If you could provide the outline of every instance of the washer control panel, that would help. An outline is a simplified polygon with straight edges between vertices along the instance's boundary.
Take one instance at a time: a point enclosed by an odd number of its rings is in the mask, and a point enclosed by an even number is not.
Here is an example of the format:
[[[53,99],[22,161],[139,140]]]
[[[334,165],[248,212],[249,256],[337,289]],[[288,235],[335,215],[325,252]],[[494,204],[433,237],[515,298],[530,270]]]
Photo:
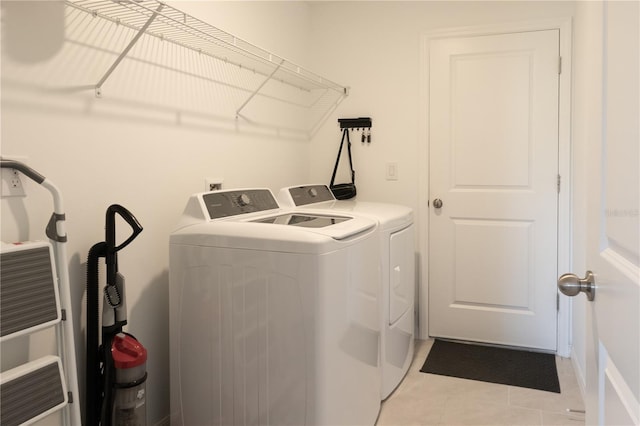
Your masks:
[[[299,206],[333,200],[335,199],[329,188],[325,185],[304,185],[306,186],[292,187],[288,189],[291,198],[295,206]]]
[[[208,212],[210,219],[217,219],[226,217],[258,212],[280,208],[270,190],[266,189],[248,189],[246,190],[239,190],[219,191],[203,194],[202,198]]]

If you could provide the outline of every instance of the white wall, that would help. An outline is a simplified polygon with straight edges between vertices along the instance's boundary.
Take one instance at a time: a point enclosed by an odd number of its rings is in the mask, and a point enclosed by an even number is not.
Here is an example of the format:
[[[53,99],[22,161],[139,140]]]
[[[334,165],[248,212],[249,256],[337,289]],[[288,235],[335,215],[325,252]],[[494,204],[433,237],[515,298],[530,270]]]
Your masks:
[[[65,35],[64,8],[59,2],[3,2],[1,153],[27,156],[27,163],[60,187],[66,203],[69,261],[75,324],[78,330],[79,360],[84,361],[84,313],[85,263],[90,246],[104,240],[105,209],[114,202],[124,205],[138,218],[145,231],[119,255],[119,270],[126,276],[129,319],[127,330],[136,335],[148,349],[148,422],[153,425],[168,415],[169,394],[168,277],[168,237],[190,194],[204,190],[204,177],[223,177],[225,187],[267,187],[275,189],[308,179],[309,143],[297,137],[281,137],[271,126],[253,127],[240,123],[237,131],[233,115],[220,116],[220,104],[231,109],[247,95],[169,68],[195,73],[212,66],[193,53],[144,37],[103,87],[103,99],[96,99],[91,87],[116,57],[93,47],[115,51],[129,40],[122,28],[100,26],[89,16],[67,23],[66,36],[88,44],[87,48],[61,39]],[[179,8],[304,66],[307,56],[309,9],[305,3],[181,2]],[[44,239],[43,231],[53,208],[48,192],[26,181],[27,199],[2,199],[2,241]],[[3,355],[3,368],[14,362]],[[127,224],[119,225],[124,234]]]

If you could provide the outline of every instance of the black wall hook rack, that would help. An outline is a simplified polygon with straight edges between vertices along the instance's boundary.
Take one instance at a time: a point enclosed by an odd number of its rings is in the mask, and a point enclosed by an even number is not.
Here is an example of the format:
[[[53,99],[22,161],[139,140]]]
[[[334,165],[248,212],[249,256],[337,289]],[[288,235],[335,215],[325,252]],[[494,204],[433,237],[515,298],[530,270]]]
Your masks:
[[[338,120],[341,129],[351,129],[356,128],[360,129],[371,128],[372,126],[372,119],[369,117],[361,117],[359,118],[339,118]]]

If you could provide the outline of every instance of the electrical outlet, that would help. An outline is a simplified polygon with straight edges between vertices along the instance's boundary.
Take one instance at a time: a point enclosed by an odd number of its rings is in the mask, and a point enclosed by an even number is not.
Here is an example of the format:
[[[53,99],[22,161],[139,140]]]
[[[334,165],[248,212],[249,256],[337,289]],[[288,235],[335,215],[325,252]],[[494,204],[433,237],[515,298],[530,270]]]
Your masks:
[[[1,180],[0,195],[2,198],[11,197],[25,197],[26,195],[23,179],[24,177],[17,170],[10,168],[1,168]],[[27,163],[27,157],[22,155],[3,155],[0,157],[5,160],[14,160],[23,163]]]
[[[22,183],[22,179],[20,176],[20,172],[14,169],[5,168],[7,169],[0,169],[2,172],[2,190],[1,194],[2,198],[9,197],[26,197],[27,194],[25,193],[23,184]],[[3,156],[4,159],[11,158],[12,160],[16,160],[24,162],[25,157],[14,157],[16,156],[7,157]]]
[[[25,197],[26,195],[22,181],[20,176],[20,172],[14,169],[8,168],[1,168],[2,176],[2,197]]]
[[[223,185],[223,179],[221,178],[205,178],[205,191],[207,192],[212,191],[221,190]]]

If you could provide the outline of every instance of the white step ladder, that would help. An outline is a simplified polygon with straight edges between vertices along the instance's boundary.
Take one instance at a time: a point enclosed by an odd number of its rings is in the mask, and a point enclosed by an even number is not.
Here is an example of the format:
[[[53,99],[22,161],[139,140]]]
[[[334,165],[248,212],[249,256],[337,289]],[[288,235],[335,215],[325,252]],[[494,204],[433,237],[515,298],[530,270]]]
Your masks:
[[[3,244],[0,248],[0,344],[9,345],[20,336],[25,336],[49,328],[55,328],[56,342],[56,355],[47,355],[0,373],[0,422],[3,426],[31,424],[61,409],[63,424],[72,426],[81,425],[77,371],[66,248],[66,236],[62,198],[57,187],[31,168],[17,161],[0,159],[0,167],[19,171],[50,191],[54,201],[54,212],[46,229],[50,242],[39,241],[11,244]]]

